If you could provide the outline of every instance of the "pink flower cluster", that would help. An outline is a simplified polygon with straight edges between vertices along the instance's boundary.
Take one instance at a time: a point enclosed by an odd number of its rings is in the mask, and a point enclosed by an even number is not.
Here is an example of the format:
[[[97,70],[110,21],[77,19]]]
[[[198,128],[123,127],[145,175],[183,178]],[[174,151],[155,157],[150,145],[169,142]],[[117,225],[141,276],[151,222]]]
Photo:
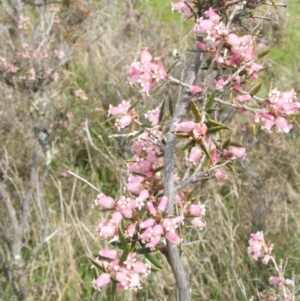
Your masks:
[[[296,112],[300,109],[300,103],[296,101],[296,94],[293,89],[289,91],[285,92],[280,92],[275,88],[269,92],[268,98],[268,102],[265,109],[266,113],[256,114],[253,121],[258,122],[261,120],[265,122],[262,128],[269,133],[275,124],[278,132],[282,132],[287,133],[290,131],[290,127],[287,117],[292,114]]]
[[[239,35],[235,33],[233,28],[229,28],[221,21],[221,17],[215,12],[213,8],[210,8],[206,13],[206,17],[202,17],[197,19],[194,29],[194,33],[200,35],[205,35],[203,42],[199,41],[196,42],[196,47],[211,54],[215,59],[216,63],[222,68],[225,66],[232,68],[239,68],[244,65],[247,75],[257,79],[257,72],[261,71],[264,67],[254,62],[255,56],[254,38],[250,35]]]
[[[118,290],[131,289],[135,291],[142,288],[141,285],[141,280],[147,277],[151,269],[150,265],[137,260],[137,253],[129,253],[126,260],[121,264],[120,258],[121,254],[114,250],[107,249],[109,250],[102,250],[98,253],[103,260],[99,259],[100,258],[96,259],[96,262],[105,272],[100,275],[97,279],[94,279],[92,283],[95,289],[101,291],[102,287],[106,285],[112,280],[118,282],[117,288]]]
[[[59,73],[56,70],[55,65],[59,65],[65,57],[65,54],[63,50],[53,49],[55,50],[47,49],[41,42],[38,46],[33,46],[23,42],[10,57],[6,58],[0,56],[0,75],[5,81],[15,85],[35,91],[41,87],[43,83],[47,84],[58,81],[59,77]]]
[[[248,253],[256,260],[257,260],[262,257],[262,261],[265,265],[266,264],[268,263],[271,257],[271,253],[273,249],[274,245],[272,244],[269,246],[266,245],[263,232],[260,231],[256,233],[257,234],[252,233],[249,241]]]
[[[271,276],[269,279],[269,283],[274,286],[275,286],[275,290],[269,289],[259,293],[260,299],[264,301],[277,301],[281,300],[288,301],[292,301],[293,295],[288,288],[289,286],[294,287],[294,281],[290,279],[285,279],[282,272],[282,268],[277,266],[275,259],[271,254],[274,244],[266,245],[263,232],[258,232],[255,234],[252,233],[249,242],[248,253],[256,260],[262,257],[262,262],[266,264],[270,261],[274,264],[275,270],[278,274],[278,276]]]
[[[128,127],[137,116],[137,115],[134,109],[129,110],[131,105],[130,103],[123,100],[122,103],[117,106],[109,105],[108,116],[112,115],[117,117],[116,119],[115,126],[116,126],[118,130]]]
[[[193,121],[186,121],[176,124],[176,132],[180,132],[189,133],[189,139],[199,142],[199,144],[203,144],[205,140],[205,136],[207,131],[207,126],[203,123],[197,123]]]
[[[173,4],[173,3],[171,4],[172,8],[172,12],[175,11],[177,11],[181,13],[183,18],[186,19],[188,19],[193,16],[193,13],[190,6],[187,5],[186,1],[180,1],[180,2]]]
[[[230,146],[228,149],[220,149],[212,139],[207,144],[206,139],[206,134],[208,129],[205,123],[197,123],[193,121],[184,121],[175,125],[176,132],[181,133],[187,133],[187,137],[191,140],[195,140],[196,145],[190,148],[189,153],[188,161],[193,164],[196,164],[200,158],[204,155],[203,148],[202,150],[201,145],[205,145],[209,151],[211,155],[212,160],[212,164],[215,165],[221,160],[225,160],[237,158],[238,159],[244,159],[246,155],[246,149],[243,147]],[[227,179],[227,174],[223,170],[219,169],[215,169],[214,171],[216,178],[221,179]]]
[[[152,62],[152,56],[146,49],[142,49],[139,54],[140,54],[140,61],[134,60],[129,70],[130,77],[129,78],[129,83],[132,84],[138,83],[142,86],[141,92],[144,92],[149,95],[149,91],[162,79],[166,78],[167,74],[159,57],[154,59],[155,62]]]
[[[120,230],[129,247],[133,241],[135,246],[129,254],[139,252],[135,247],[146,248],[151,252],[164,245],[166,239],[174,244],[178,244],[182,241],[178,233],[178,229],[187,219],[191,225],[201,231],[205,226],[203,219],[205,215],[205,208],[203,204],[190,202],[186,203],[184,194],[181,190],[175,196],[179,212],[179,216],[167,216],[166,211],[168,199],[163,192],[163,184],[160,172],[163,165],[163,136],[161,128],[158,124],[159,110],[155,109],[145,114],[146,118],[152,123],[153,127],[146,130],[133,140],[132,146],[133,156],[127,163],[127,167],[130,174],[123,194],[115,200],[109,196],[100,193],[95,201],[95,205],[111,211],[110,217],[99,224],[96,230],[99,236],[110,239],[115,242],[120,242]],[[129,255],[124,263],[120,263],[120,253],[112,250],[107,251],[102,250],[99,255],[105,258],[101,260],[101,265],[106,272],[93,282],[95,287],[99,289],[106,284],[113,278],[125,289],[141,289],[140,280],[144,278],[139,275],[140,263],[128,267],[128,262],[132,261],[135,255]],[[130,104],[124,101],[118,107],[110,106],[109,115],[127,116]],[[199,134],[197,123],[194,127],[196,137],[207,130],[205,126],[199,124]],[[148,273],[151,269],[143,267]],[[179,180],[174,177],[174,181]]]
[[[272,285],[276,286],[281,289],[282,289],[284,285],[289,286],[294,286],[294,281],[290,279],[282,279],[279,277],[275,276],[271,276],[269,279],[269,283]]]

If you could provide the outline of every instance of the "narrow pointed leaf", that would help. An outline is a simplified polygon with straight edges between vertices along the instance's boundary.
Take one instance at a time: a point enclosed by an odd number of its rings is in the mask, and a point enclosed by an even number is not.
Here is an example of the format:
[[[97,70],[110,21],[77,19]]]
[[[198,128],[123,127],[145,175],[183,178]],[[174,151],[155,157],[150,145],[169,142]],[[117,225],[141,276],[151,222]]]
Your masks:
[[[164,99],[160,108],[159,121],[160,123],[162,121],[164,113],[165,101]]]
[[[176,132],[173,134],[177,137],[182,138],[187,138],[191,135],[189,133],[183,132]]]
[[[99,269],[103,272],[106,273],[106,271],[103,266],[102,266],[99,264],[94,260],[90,258],[89,259],[95,267]]]
[[[206,110],[207,110],[211,109],[214,103],[215,98],[216,94],[216,90],[214,90],[210,95],[206,104],[206,108],[205,106]]]
[[[137,249],[135,252],[138,254],[148,254],[154,252],[149,248],[139,248],[141,249]]]
[[[256,85],[251,89],[249,94],[252,96],[256,95],[260,90],[262,86],[262,82],[260,82],[260,83]]]
[[[206,121],[206,124],[208,128],[213,127],[223,127],[229,129],[230,129],[230,128],[223,124],[217,121],[210,119]]]
[[[138,114],[141,116],[142,116],[146,113],[153,107],[153,103],[151,104],[144,109]]]
[[[117,287],[117,283],[115,282],[112,283],[112,288],[111,295],[109,297],[111,301],[115,301],[117,300],[116,297]]]
[[[141,125],[141,126],[145,128],[152,128],[152,125],[150,123],[146,122]]]
[[[123,232],[120,226],[118,229],[118,234],[121,245],[121,249],[124,249],[128,247],[128,244],[125,237],[124,238]]]
[[[139,100],[135,102],[128,108],[127,112],[129,112],[138,105],[140,101]]]
[[[237,175],[237,173],[235,169],[236,168],[234,168],[232,163],[229,163],[225,166],[227,166],[231,173],[235,176]]]
[[[179,61],[178,60],[174,62],[172,66],[168,69],[167,74],[169,74],[172,69],[177,65]]]
[[[213,134],[225,129],[229,129],[228,127],[224,126],[214,126],[216,127],[211,127],[207,130],[207,134]]]
[[[207,157],[211,160],[211,156],[209,151],[205,145],[202,145],[200,146],[203,151]]]
[[[231,140],[230,142],[230,139],[229,139],[225,141],[222,146],[222,149],[226,149],[230,144]]]
[[[201,120],[201,115],[202,115],[198,107],[194,101],[191,101],[191,105],[192,111],[194,115],[197,122],[200,122]]]
[[[160,171],[165,167],[163,166],[162,166],[155,168],[153,171],[153,173],[156,173]]]
[[[184,151],[189,149],[193,147],[194,145],[195,147],[196,141],[193,140],[189,142],[184,146],[180,149],[180,151]]]
[[[246,147],[242,144],[237,142],[231,141],[229,143],[230,146],[239,147],[245,148]]]
[[[124,250],[122,254],[120,259],[120,263],[123,264],[126,260],[130,252],[130,249],[128,244],[127,246]]]
[[[262,52],[257,55],[258,58],[261,58],[265,56],[272,51],[269,49],[268,49]]]
[[[145,256],[149,262],[155,266],[156,268],[160,270],[163,269],[161,265],[159,263],[156,258],[156,254],[158,254],[158,252],[156,251],[151,253],[145,254]]]
[[[172,117],[173,115],[173,101],[170,93],[169,92],[168,100],[169,112]]]

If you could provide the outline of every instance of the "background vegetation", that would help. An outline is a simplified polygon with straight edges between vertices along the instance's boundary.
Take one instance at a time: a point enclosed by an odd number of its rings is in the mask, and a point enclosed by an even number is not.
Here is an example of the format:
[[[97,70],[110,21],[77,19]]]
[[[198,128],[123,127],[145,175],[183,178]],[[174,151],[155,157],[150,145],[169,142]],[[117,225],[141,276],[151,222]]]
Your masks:
[[[27,287],[27,300],[65,301],[106,300],[109,289],[99,293],[92,289],[91,282],[95,275],[87,257],[94,257],[104,242],[95,234],[95,228],[105,214],[94,208],[93,201],[98,193],[84,182],[65,174],[68,169],[87,180],[107,194],[115,196],[122,188],[118,180],[122,174],[126,158],[130,155],[127,140],[108,138],[111,133],[111,125],[106,119],[108,105],[117,103],[124,99],[133,101],[140,97],[139,93],[128,85],[126,80],[128,68],[140,48],[146,46],[168,64],[172,63],[172,50],[177,48],[183,61],[188,63],[193,39],[190,30],[191,23],[182,20],[178,14],[171,14],[169,1],[152,1],[116,0],[64,1],[60,4],[49,3],[47,8],[38,6],[29,0],[23,2],[23,14],[29,17],[32,27],[46,10],[56,10],[61,23],[57,29],[53,26],[53,47],[61,49],[70,54],[70,59],[60,69],[60,80],[49,85],[45,90],[36,92],[10,86],[2,80],[0,87],[1,98],[0,105],[0,179],[5,190],[0,196],[1,241],[0,266],[0,300],[21,300],[24,296],[18,294],[20,286]],[[197,238],[195,244],[183,246],[183,260],[190,278],[193,300],[248,300],[266,287],[272,272],[260,263],[252,261],[246,251],[250,232],[265,231],[266,240],[275,244],[275,251],[278,258],[287,259],[286,276],[295,277],[297,292],[300,272],[300,216],[299,129],[295,126],[290,135],[266,134],[258,129],[255,134],[249,121],[233,119],[232,124],[236,128],[237,121],[244,134],[241,140],[248,148],[247,158],[237,164],[240,180],[232,178],[226,182],[212,181],[201,190],[201,201],[207,204],[207,227]],[[270,12],[271,20],[264,29],[267,33],[267,44],[271,43],[271,52],[265,60],[265,64],[272,64],[270,75],[262,77],[267,90],[271,79],[280,90],[287,90],[293,87],[300,92],[300,83],[298,75],[300,68],[300,8],[297,0],[287,0],[288,8]],[[141,292],[123,292],[119,300],[175,300],[174,281],[165,261],[161,259],[166,268],[162,272],[152,274]],[[22,243],[22,259],[16,268],[8,266],[11,262],[9,246],[5,239],[11,240],[13,231],[4,202],[9,197],[18,217],[22,217],[22,202],[30,193],[30,214],[24,227]],[[1,57],[9,54],[5,47],[8,33],[13,44],[18,38],[12,18],[7,14],[5,0],[1,5]],[[80,89],[84,91],[88,100],[77,98],[74,92]],[[46,107],[41,105],[42,95],[47,95],[50,104]],[[35,253],[38,242],[43,242],[39,250]],[[46,140],[41,139],[42,134],[46,135]]]

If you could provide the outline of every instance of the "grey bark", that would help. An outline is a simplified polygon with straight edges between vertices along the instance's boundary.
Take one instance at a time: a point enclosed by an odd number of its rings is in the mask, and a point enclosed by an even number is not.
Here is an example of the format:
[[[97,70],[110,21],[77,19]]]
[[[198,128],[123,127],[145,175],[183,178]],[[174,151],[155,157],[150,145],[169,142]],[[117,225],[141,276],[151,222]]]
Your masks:
[[[164,156],[165,167],[164,168],[164,193],[168,198],[167,216],[174,215],[175,189],[173,178],[174,176],[174,160],[176,141],[176,136],[174,135],[176,122],[177,123],[181,122],[188,112],[188,108],[190,97],[188,89],[185,89],[178,105],[168,133]],[[191,297],[189,287],[189,282],[182,265],[179,248],[168,241],[167,242],[167,259],[173,271],[176,281],[178,301],[190,301]],[[191,66],[188,71],[184,82],[191,85],[195,83],[200,66],[201,61],[200,59],[201,53],[195,53]]]

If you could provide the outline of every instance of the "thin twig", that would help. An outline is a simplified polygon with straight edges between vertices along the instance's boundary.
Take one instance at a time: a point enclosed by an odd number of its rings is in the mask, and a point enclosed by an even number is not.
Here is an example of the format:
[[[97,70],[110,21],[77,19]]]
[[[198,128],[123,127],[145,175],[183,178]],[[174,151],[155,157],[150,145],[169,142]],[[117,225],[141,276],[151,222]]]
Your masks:
[[[67,173],[77,178],[87,184],[91,187],[98,192],[102,192],[101,191],[88,181],[85,179],[76,174],[69,170],[67,170]]]

